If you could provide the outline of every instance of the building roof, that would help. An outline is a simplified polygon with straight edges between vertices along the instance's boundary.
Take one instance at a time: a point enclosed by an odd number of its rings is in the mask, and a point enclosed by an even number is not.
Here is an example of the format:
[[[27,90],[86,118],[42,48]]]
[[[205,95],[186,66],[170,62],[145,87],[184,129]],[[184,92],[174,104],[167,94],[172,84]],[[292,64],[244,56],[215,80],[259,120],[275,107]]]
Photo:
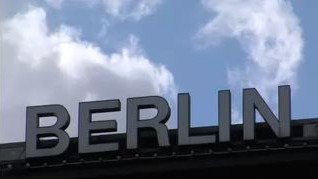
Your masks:
[[[181,175],[191,176],[191,173],[196,172],[200,174],[208,173],[218,175],[226,175],[230,171],[235,173],[244,175],[249,174],[250,170],[259,171],[272,171],[276,170],[282,174],[287,172],[290,174],[297,172],[300,166],[306,166],[308,170],[312,169],[314,172],[318,162],[318,119],[307,119],[303,120],[293,120],[291,125],[292,127],[290,138],[278,139],[271,130],[265,123],[257,123],[255,128],[256,132],[256,140],[252,141],[242,141],[242,125],[233,125],[231,129],[231,142],[211,144],[186,146],[177,146],[177,130],[169,130],[169,135],[172,146],[170,147],[159,148],[157,142],[154,132],[147,130],[142,130],[140,134],[140,147],[136,150],[128,150],[124,147],[116,152],[109,152],[80,155],[77,151],[77,138],[72,138],[69,148],[64,154],[54,157],[46,157],[31,159],[25,159],[25,143],[13,143],[0,145],[0,174],[12,178],[19,176],[19,178],[41,178],[49,176],[56,178],[91,178],[105,176],[144,176],[151,175],[152,177]],[[95,136],[92,142],[113,141],[119,141],[120,146],[125,146],[126,134],[118,134],[110,136]],[[217,134],[218,126],[206,127],[194,128],[190,130],[191,135]],[[54,141],[46,141],[41,144],[47,146],[54,144]]]

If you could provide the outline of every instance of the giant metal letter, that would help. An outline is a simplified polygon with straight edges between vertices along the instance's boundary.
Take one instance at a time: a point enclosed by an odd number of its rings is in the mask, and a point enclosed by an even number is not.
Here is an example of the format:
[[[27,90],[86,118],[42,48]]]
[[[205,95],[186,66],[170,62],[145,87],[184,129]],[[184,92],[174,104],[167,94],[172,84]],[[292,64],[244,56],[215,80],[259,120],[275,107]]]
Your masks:
[[[231,94],[229,90],[225,90],[223,91],[219,91],[218,98],[218,112],[219,130],[219,141],[222,142],[229,142],[230,140],[230,135],[231,117]]]
[[[94,144],[95,145],[90,144],[91,133],[112,132],[117,131],[117,122],[114,120],[102,121],[98,121],[92,122],[92,114],[97,113],[111,112],[120,111],[120,100],[108,100],[106,101],[84,102],[79,104],[79,132],[78,130],[79,136],[79,153],[91,153],[98,152],[111,151],[118,150],[118,143],[114,143]]]
[[[127,149],[136,149],[138,145],[138,128],[152,128],[156,130],[159,146],[168,146],[170,145],[167,126],[165,124],[170,116],[170,108],[167,102],[164,98],[157,96],[153,96],[149,97],[129,98],[127,100]],[[157,108],[157,114],[154,118],[145,120],[140,120],[140,109],[148,109],[150,108]]]
[[[178,144],[181,145],[191,145],[198,144],[215,143],[216,138],[215,135],[195,136],[190,136],[189,132],[190,126],[191,109],[190,104],[191,106],[190,99],[190,95],[187,93],[180,93],[182,94],[178,94]]]
[[[64,152],[68,147],[70,140],[68,134],[64,131],[68,126],[70,122],[70,117],[68,112],[63,106],[59,105],[49,105],[45,106],[37,106],[27,107],[26,131],[26,158],[38,157],[53,156],[58,155]],[[58,138],[58,143],[54,147],[46,148],[38,148],[37,143],[38,139],[42,137],[51,137],[54,136]],[[39,121],[41,117],[51,117],[55,116],[57,119],[56,123],[52,126],[46,127],[40,127],[40,121]]]
[[[266,122],[267,122],[277,137],[289,137],[290,135],[291,106],[290,91],[290,86],[279,86],[278,113],[278,120],[265,102],[256,89],[252,88],[253,89],[243,89],[243,122],[244,136],[244,140],[253,140],[255,137],[254,124],[255,126],[255,109],[257,109]]]

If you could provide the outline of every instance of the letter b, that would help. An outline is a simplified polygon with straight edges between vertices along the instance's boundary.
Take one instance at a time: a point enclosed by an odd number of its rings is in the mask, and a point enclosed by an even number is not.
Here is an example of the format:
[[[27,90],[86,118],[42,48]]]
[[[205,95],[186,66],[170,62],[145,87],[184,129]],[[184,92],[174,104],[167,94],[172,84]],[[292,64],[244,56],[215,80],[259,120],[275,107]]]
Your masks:
[[[59,105],[49,105],[45,106],[37,106],[27,107],[26,118],[27,116],[26,123],[26,158],[39,157],[53,156],[61,154],[67,149],[70,141],[69,135],[64,131],[68,126],[70,122],[70,117],[68,111],[63,106]],[[54,147],[38,148],[38,142],[40,137],[51,137],[54,136],[58,138],[58,143]],[[46,127],[40,127],[39,119],[42,117],[51,117],[54,116],[58,119],[54,125]]]

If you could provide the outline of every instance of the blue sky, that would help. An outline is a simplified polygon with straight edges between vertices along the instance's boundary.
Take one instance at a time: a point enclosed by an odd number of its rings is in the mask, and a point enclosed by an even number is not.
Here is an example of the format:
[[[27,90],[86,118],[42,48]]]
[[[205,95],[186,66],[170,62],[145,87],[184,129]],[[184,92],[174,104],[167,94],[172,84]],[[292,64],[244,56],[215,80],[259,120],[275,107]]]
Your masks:
[[[14,128],[24,131],[24,106],[57,103],[65,105],[71,112],[72,120],[76,121],[76,104],[81,101],[120,98],[155,94],[165,96],[175,110],[175,97],[178,92],[190,92],[192,99],[192,126],[217,125],[217,90],[232,89],[233,120],[238,123],[241,118],[241,98],[242,88],[253,87],[259,89],[274,110],[276,106],[277,85],[290,84],[292,89],[292,119],[318,117],[317,105],[318,97],[318,70],[318,50],[318,25],[314,18],[318,15],[318,1],[300,0],[282,1],[278,0],[264,1],[251,1],[231,0],[227,1],[207,0],[200,1],[166,0],[156,0],[152,2],[145,0],[131,1],[119,0],[117,5],[112,1],[82,1],[68,0],[54,2],[48,1],[28,1],[19,4],[15,1],[4,1],[2,7],[6,7],[1,20],[5,27],[2,32],[1,47],[5,51],[1,56],[1,99],[0,142],[16,141],[23,140],[23,132],[14,132],[7,128]],[[255,44],[263,43],[264,39],[269,45],[263,49],[256,49]],[[21,85],[22,81],[35,81],[37,85]],[[75,53],[67,57],[67,48],[73,49]],[[31,99],[34,93],[39,94],[39,99]],[[99,72],[98,65],[103,66],[105,71]],[[280,70],[284,77],[279,77],[276,70]],[[30,40],[22,35],[29,32]],[[8,114],[18,110],[20,115]],[[75,122],[69,129],[71,133],[76,124]],[[203,30],[211,21],[213,25]],[[14,31],[20,28],[28,32]],[[141,4],[147,9],[138,9]],[[94,69],[85,69],[92,64]],[[65,67],[59,62],[64,62],[68,65]],[[121,82],[126,84],[121,90]],[[221,22],[215,22],[219,16]],[[126,48],[128,55],[123,55]],[[117,118],[124,118],[120,113]],[[10,64],[15,66],[8,70]],[[265,18],[264,22],[257,18]],[[40,56],[38,60],[33,54]],[[77,57],[82,60],[73,61]],[[171,121],[170,126],[176,126]],[[103,61],[110,61],[105,65]],[[45,44],[52,42],[51,46]],[[117,62],[112,64],[112,60]]]

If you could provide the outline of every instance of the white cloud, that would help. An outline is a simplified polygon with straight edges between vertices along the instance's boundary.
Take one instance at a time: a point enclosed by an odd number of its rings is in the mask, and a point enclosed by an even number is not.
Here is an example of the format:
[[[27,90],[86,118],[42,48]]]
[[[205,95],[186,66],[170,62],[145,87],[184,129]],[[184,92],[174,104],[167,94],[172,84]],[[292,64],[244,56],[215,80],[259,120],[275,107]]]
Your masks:
[[[238,40],[242,49],[246,52],[247,56],[244,62],[242,60],[242,66],[229,67],[228,72],[228,81],[231,87],[237,88],[248,87],[257,87],[267,99],[273,102],[277,93],[277,85],[290,84],[294,88],[297,84],[297,71],[302,59],[303,42],[302,33],[302,29],[289,1],[281,0],[261,0],[257,1],[253,0],[203,0],[202,4],[213,16],[210,21],[199,30],[196,37],[202,40],[205,45],[215,45],[219,43],[225,38],[232,38]]]
[[[86,100],[121,99],[122,103],[122,112],[114,115],[118,120],[119,130],[123,133],[125,126],[125,102],[127,97],[154,95],[162,95],[170,99],[171,104],[173,104],[173,97],[176,93],[176,86],[174,82],[173,75],[162,65],[153,63],[147,58],[138,45],[138,39],[132,35],[127,43],[117,52],[106,54],[98,47],[91,43],[80,39],[80,34],[76,29],[62,24],[56,31],[52,31],[48,28],[46,20],[46,12],[41,8],[32,8],[28,12],[18,14],[2,23],[1,42],[1,70],[0,79],[1,85],[0,142],[17,141],[23,140],[25,127],[25,108],[30,105],[59,104],[66,106],[72,116],[72,120],[69,130],[72,136],[76,135],[77,127],[77,114],[78,102]]]
[[[106,14],[111,16],[117,19],[124,20],[131,20],[138,21],[142,18],[146,16],[150,15],[156,11],[157,7],[161,4],[163,0],[93,0],[95,1],[87,0],[73,0],[73,3],[83,3],[83,2],[90,7],[99,6],[103,6],[104,9]],[[67,2],[64,0],[45,0],[48,4],[49,5],[55,8],[61,8],[63,2]]]
[[[122,20],[127,19],[132,19],[137,21],[141,19],[143,17],[152,14],[156,9],[159,4],[161,4],[162,0],[115,0],[117,1],[111,0],[103,0],[103,4],[105,8],[106,13],[115,17],[122,19]]]

